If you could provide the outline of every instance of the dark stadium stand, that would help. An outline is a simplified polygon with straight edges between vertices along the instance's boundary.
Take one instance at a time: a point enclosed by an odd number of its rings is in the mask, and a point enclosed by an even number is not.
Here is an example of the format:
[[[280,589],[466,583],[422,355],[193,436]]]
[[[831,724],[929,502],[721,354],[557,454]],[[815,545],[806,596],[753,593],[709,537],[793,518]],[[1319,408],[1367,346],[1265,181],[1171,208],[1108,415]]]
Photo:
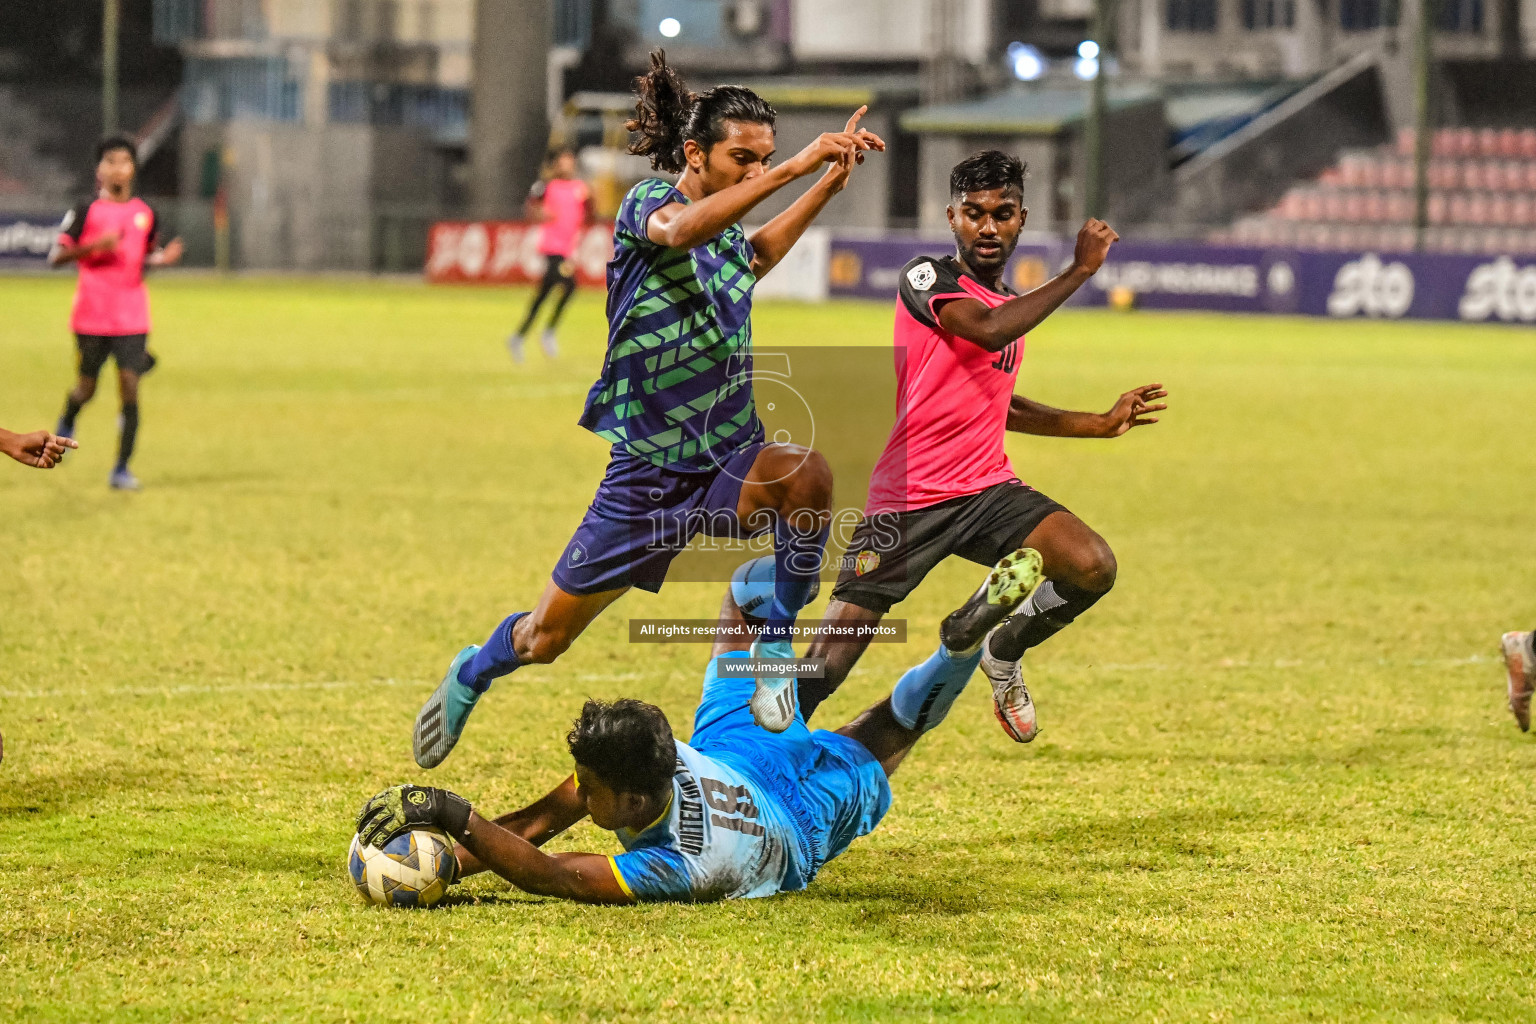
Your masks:
[[[1338,249],[1412,250],[1414,244],[1413,133],[1402,132],[1395,144],[1346,151],[1335,164],[1311,181],[1292,187],[1274,207],[1262,214],[1246,217],[1211,239],[1235,244]],[[1536,128],[1475,129],[1462,127],[1436,131],[1428,171],[1429,188],[1427,249],[1449,252],[1486,253],[1536,252]]]

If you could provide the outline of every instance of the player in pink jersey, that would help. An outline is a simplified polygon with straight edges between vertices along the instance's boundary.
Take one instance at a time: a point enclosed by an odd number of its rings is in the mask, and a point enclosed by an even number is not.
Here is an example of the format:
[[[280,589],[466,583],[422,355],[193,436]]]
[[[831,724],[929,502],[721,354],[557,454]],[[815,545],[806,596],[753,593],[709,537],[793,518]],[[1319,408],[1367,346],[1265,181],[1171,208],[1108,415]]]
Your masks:
[[[996,716],[1013,739],[1027,743],[1036,733],[1035,713],[1019,665],[1023,652],[1047,639],[1106,594],[1115,580],[1116,562],[1107,542],[1064,507],[1018,480],[1004,449],[1005,431],[1064,437],[1117,437],[1134,427],[1154,423],[1166,393],[1158,383],[1127,391],[1106,414],[1058,410],[1013,393],[1026,333],[1052,313],[1100,267],[1117,236],[1104,222],[1091,218],[1078,234],[1073,262],[1065,272],[1022,296],[1009,289],[1002,278],[1028,211],[1022,206],[1025,165],[1006,153],[990,151],[974,155],[953,168],[948,216],[956,241],[956,256],[913,259],[901,273],[895,325],[897,420],[873,474],[864,518],[851,539],[825,620],[838,629],[876,622],[915,588],[932,568],[951,554],[996,567],[987,584],[943,622],[941,653],[924,669],[938,680],[930,692],[944,692],[946,674],[960,686],[979,663],[993,683]],[[868,643],[867,630],[858,641],[818,634],[807,656],[826,659],[825,678],[801,677],[798,697],[805,718],[842,682]],[[1002,597],[1003,583],[1021,562],[1042,559],[1045,580],[1013,615]]]
[[[97,149],[98,196],[67,213],[49,258],[50,266],[78,263],[78,280],[71,320],[78,347],[78,376],[56,430],[60,436],[73,437],[78,412],[96,393],[97,377],[110,354],[117,365],[121,410],[119,451],[110,482],[115,489],[136,490],[140,484],[128,467],[138,433],[138,381],[156,362],[146,347],[150,327],[147,295],[143,279],[144,267],[172,265],[180,260],[183,248],[179,238],[160,248],[158,219],[152,207],[132,194],[138,164],[133,141],[121,136],[104,140]]]
[[[545,275],[521,325],[508,341],[509,351],[516,362],[523,362],[524,339],[545,300],[557,286],[561,292],[541,339],[541,347],[549,358],[557,356],[556,327],[576,285],[574,259],[581,232],[592,220],[592,203],[590,189],[577,175],[577,161],[573,150],[563,147],[553,155],[551,176],[533,187],[528,202],[529,218],[540,220],[539,251],[546,259]]]

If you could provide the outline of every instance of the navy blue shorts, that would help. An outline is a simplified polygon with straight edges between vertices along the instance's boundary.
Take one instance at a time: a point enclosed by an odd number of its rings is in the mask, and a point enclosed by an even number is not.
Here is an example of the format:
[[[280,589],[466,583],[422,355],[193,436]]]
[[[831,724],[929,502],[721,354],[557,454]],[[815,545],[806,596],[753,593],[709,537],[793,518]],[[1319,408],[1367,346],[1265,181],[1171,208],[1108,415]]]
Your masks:
[[[749,536],[735,515],[742,485],[764,444],[756,441],[723,458],[717,470],[685,473],[659,467],[642,459],[615,451],[588,510],[551,574],[556,585],[572,595],[587,595],[633,586],[653,593],[659,592],[671,562],[698,534],[737,539]]]

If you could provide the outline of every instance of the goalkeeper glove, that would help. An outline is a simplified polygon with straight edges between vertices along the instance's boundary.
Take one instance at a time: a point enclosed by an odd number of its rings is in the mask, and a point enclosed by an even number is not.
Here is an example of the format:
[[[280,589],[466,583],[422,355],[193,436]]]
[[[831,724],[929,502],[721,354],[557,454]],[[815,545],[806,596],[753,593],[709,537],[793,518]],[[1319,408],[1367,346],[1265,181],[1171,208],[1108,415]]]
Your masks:
[[[472,807],[467,800],[447,790],[403,784],[390,787],[367,801],[358,817],[357,830],[361,843],[379,848],[397,836],[416,827],[427,826],[439,828],[460,842],[465,838]]]

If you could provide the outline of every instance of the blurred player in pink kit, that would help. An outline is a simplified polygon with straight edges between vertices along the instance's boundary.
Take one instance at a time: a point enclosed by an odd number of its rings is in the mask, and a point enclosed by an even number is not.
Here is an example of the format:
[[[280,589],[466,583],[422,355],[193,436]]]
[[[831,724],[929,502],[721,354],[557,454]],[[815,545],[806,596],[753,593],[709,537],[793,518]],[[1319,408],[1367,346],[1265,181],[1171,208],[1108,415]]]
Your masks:
[[[577,175],[578,168],[574,150],[563,148],[553,153],[551,177],[534,185],[528,201],[529,217],[540,221],[539,252],[546,258],[546,268],[540,287],[529,308],[522,324],[508,340],[508,347],[514,361],[521,363],[524,357],[524,340],[545,300],[557,286],[562,290],[541,338],[541,348],[550,359],[557,355],[556,326],[576,286],[574,258],[581,233],[593,217],[590,189]]]
[[[97,148],[98,193],[95,199],[74,208],[65,217],[48,260],[53,267],[75,261],[79,268],[71,321],[78,347],[78,375],[55,433],[72,438],[78,413],[95,394],[98,376],[110,354],[116,363],[121,404],[119,454],[109,481],[113,489],[138,490],[139,482],[127,467],[134,449],[138,425],[138,389],[140,377],[154,366],[154,357],[148,353],[149,311],[143,273],[146,266],[165,266],[179,262],[183,249],[179,238],[160,248],[158,219],[152,207],[132,194],[138,159],[133,141],[120,136],[105,139]]]

